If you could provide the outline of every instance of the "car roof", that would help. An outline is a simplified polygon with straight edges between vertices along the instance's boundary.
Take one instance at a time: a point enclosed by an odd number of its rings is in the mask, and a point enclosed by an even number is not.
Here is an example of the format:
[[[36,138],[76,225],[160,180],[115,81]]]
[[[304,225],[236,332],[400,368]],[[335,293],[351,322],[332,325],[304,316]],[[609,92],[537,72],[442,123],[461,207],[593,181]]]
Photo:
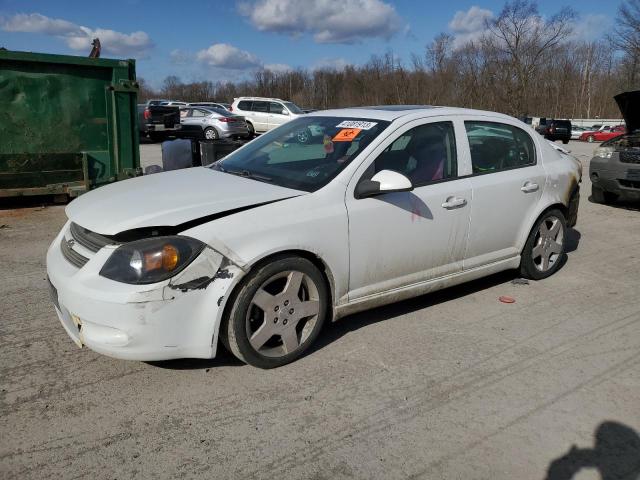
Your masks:
[[[391,121],[405,117],[410,117],[419,118],[432,116],[465,115],[489,116],[495,119],[500,119],[513,121],[516,118],[501,113],[471,109],[453,107],[418,105],[383,105],[379,106],[353,107],[348,108],[317,111],[306,114],[309,116],[331,116],[340,117],[363,118]]]

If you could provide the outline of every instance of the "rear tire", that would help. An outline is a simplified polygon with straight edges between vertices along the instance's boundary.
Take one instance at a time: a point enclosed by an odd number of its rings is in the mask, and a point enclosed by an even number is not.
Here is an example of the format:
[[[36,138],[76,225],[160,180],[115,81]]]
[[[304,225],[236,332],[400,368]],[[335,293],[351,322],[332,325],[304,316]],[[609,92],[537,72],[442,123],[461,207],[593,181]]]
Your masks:
[[[615,196],[609,192],[604,191],[603,189],[597,186],[593,185],[592,186],[591,198],[594,203],[602,204],[606,204],[611,203],[615,200]]]
[[[306,352],[316,339],[323,326],[329,310],[329,299],[328,290],[322,273],[307,259],[287,256],[277,258],[250,273],[229,300],[231,307],[219,330],[222,343],[240,360],[256,367],[266,369],[278,367],[296,360]]]
[[[595,139],[594,136],[591,135],[587,137],[587,142],[592,143],[596,140]]]
[[[566,220],[562,212],[556,209],[552,209],[541,215],[534,225],[521,254],[520,272],[521,276],[534,280],[540,280],[548,277],[555,273],[564,262],[566,256],[565,251],[565,242],[567,229]]]
[[[255,137],[255,130],[253,125],[249,122],[247,122],[247,125],[249,133],[247,138],[251,139]]]
[[[164,141],[166,139],[166,135],[164,133],[154,132],[150,132],[149,135],[150,140],[155,143]]]

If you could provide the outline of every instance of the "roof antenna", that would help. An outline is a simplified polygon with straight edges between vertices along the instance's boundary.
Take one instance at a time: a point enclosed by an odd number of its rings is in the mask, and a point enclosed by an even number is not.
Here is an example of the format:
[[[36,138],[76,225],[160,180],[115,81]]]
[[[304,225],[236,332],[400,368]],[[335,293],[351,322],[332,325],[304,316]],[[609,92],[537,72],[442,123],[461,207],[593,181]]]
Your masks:
[[[95,38],[92,42],[92,47],[93,47],[89,55],[89,58],[99,58],[100,56],[101,50],[101,46],[99,38]]]

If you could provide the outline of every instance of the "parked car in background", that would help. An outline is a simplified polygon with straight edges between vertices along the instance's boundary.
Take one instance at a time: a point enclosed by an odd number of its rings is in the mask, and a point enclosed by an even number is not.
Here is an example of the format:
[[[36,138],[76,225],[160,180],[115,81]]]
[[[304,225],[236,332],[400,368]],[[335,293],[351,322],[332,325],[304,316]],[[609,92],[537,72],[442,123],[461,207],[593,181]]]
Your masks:
[[[572,140],[576,140],[586,131],[587,131],[586,127],[581,127],[574,125],[572,125],[571,134],[571,138]]]
[[[181,101],[166,101],[162,103],[161,104],[161,105],[172,106],[179,106],[177,107],[187,106],[188,104],[188,103]]]
[[[611,139],[617,137],[626,133],[626,129],[624,125],[619,125],[609,129],[605,129],[596,131],[590,131],[584,132],[580,135],[579,140],[583,141],[592,142],[603,142]]]
[[[213,102],[192,102],[194,103],[189,103],[188,106],[197,107],[209,107],[222,109],[227,110],[229,110],[230,106],[231,105],[227,103]]]
[[[626,131],[607,141],[594,151],[594,156],[590,162],[589,173],[592,183],[592,200],[598,203],[608,203],[619,199],[629,201],[629,200],[640,201],[640,90],[621,93],[614,97],[625,120],[626,126]]]
[[[180,111],[178,106],[170,106],[161,104],[151,99],[148,103],[138,105],[138,127],[141,138],[148,136],[152,141],[160,141],[164,139],[168,136],[177,134],[181,130]]]
[[[541,119],[539,126],[536,130],[547,139],[551,141],[561,140],[565,144],[567,144],[571,138],[572,128],[572,123],[568,120],[546,119]]]
[[[576,224],[581,164],[512,117],[498,113],[442,107],[382,106],[331,110],[304,115],[255,140],[208,167],[192,168],[145,176],[107,186],[77,198],[65,209],[69,219],[48,249],[46,264],[55,309],[66,332],[76,343],[117,358],[146,361],[179,358],[214,358],[220,342],[242,361],[261,368],[279,367],[305,354],[320,334],[325,323],[356,312],[419,295],[506,270],[517,269],[520,275],[539,281],[553,274],[564,264],[568,228]],[[325,142],[300,144],[296,133],[303,130],[323,131]]]
[[[250,135],[247,125],[243,116],[236,115],[223,108],[201,107],[191,107],[183,107],[180,111],[180,119],[182,127],[180,136],[187,137],[204,138],[208,140],[214,140],[222,138],[246,138]]]
[[[258,133],[263,133],[275,128],[296,118],[305,113],[294,103],[275,98],[255,97],[240,97],[235,98],[231,106],[231,111],[239,114],[245,117],[251,134]]]

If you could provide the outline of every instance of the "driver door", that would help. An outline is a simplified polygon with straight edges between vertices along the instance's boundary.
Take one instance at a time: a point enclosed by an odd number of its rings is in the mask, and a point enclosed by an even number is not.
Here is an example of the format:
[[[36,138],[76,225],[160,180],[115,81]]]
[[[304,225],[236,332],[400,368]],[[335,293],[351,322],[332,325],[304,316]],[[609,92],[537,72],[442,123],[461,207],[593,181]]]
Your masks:
[[[349,283],[349,302],[392,290],[415,285],[433,279],[461,272],[468,236],[471,205],[471,182],[469,178],[459,178],[465,171],[459,169],[460,164],[468,164],[468,156],[462,163],[456,138],[464,134],[463,127],[449,121],[417,120],[402,127],[372,153],[354,176],[346,195],[346,204],[349,221],[350,274]],[[353,192],[359,181],[370,178],[380,170],[392,170],[407,176],[415,188],[408,192],[383,193],[372,197],[356,199]]]

